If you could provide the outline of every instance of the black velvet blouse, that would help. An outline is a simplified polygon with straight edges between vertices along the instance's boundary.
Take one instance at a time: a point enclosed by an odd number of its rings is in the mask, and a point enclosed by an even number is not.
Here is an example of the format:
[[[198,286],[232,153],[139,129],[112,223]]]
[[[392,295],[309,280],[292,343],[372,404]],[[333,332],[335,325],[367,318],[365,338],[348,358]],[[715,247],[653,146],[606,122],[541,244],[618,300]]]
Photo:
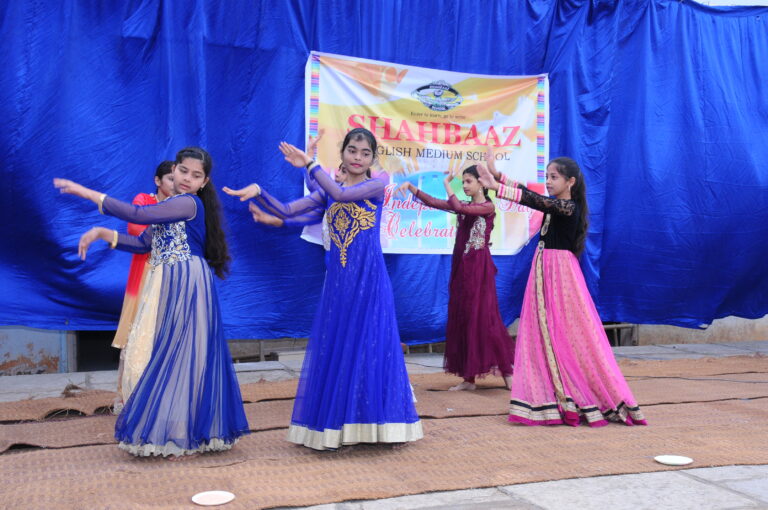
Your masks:
[[[521,185],[517,186],[523,191],[519,203],[533,209],[538,210],[550,215],[549,224],[543,223],[540,239],[544,244],[544,249],[555,249],[568,250],[575,253],[580,213],[579,207],[574,200],[557,199],[538,194]]]

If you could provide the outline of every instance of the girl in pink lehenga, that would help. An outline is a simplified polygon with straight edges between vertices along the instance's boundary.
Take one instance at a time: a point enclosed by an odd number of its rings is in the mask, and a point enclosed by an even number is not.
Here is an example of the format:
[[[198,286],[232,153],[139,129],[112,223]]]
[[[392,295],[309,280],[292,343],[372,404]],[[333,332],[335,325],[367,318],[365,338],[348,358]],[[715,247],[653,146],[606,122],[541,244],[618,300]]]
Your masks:
[[[495,214],[495,206],[479,182],[477,169],[473,164],[462,172],[462,184],[465,194],[472,199],[471,203],[460,202],[449,185],[455,176],[448,172],[444,182],[448,200],[434,198],[407,182],[401,185],[400,190],[408,189],[421,201],[430,207],[458,214],[456,239],[453,252],[449,288],[448,318],[446,328],[444,364],[445,371],[462,377],[464,381],[449,389],[454,390],[475,390],[475,378],[491,374],[502,376],[508,389],[512,378],[512,364],[514,356],[514,342],[508,333],[500,315],[497,298],[495,280],[497,270],[490,253],[490,236],[493,229]]]
[[[511,395],[509,421],[530,425],[566,424],[576,426],[582,418],[591,426],[604,426],[610,421],[620,421],[628,425],[647,423],[615,360],[600,319],[586,285],[577,257],[583,251],[587,230],[587,207],[585,183],[578,164],[573,159],[560,157],[551,161],[547,167],[546,186],[551,198],[537,194],[497,172],[493,176],[487,168],[479,165],[480,180],[487,187],[498,190],[498,197],[519,203],[545,213],[539,244],[534,258],[524,296],[517,339]]]

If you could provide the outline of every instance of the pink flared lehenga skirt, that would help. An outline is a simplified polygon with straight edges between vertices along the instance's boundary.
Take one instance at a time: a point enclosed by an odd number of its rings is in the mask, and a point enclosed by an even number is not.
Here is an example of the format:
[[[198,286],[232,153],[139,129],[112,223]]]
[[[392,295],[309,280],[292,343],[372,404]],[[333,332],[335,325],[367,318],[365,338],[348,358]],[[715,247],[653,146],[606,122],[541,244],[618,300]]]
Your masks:
[[[530,425],[566,424],[576,426],[583,420],[591,426],[604,426],[610,421],[622,422],[628,425],[647,424],[617,364],[601,322],[584,280],[577,258],[570,251],[545,249],[540,248],[536,252],[525,292],[518,333],[511,393],[509,421]]]

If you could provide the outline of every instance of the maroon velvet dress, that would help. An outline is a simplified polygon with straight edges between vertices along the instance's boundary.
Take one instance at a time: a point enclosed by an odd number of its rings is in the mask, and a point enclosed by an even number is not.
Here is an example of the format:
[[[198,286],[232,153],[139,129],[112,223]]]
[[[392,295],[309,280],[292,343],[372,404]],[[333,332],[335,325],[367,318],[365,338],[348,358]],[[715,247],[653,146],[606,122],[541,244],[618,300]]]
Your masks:
[[[471,382],[476,378],[491,374],[506,376],[512,374],[514,355],[514,341],[509,335],[500,315],[498,304],[495,281],[497,270],[490,253],[489,242],[495,216],[495,205],[490,201],[479,204],[461,202],[454,194],[447,200],[437,199],[419,190],[415,196],[429,207],[457,213],[457,233],[453,254],[449,290],[448,318],[446,328],[444,364],[445,371],[459,376]]]

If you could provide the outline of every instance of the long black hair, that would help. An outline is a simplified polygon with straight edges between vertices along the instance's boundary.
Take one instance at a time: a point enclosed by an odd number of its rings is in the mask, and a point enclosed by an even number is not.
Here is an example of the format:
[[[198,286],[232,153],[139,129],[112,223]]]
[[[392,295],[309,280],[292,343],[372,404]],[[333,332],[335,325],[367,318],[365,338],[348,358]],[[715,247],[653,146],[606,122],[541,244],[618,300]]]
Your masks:
[[[469,174],[475,177],[479,181],[479,173],[475,164],[463,170],[462,174]],[[488,188],[482,187],[484,195],[487,200],[490,200],[489,192]]]
[[[567,179],[574,177],[575,182],[570,191],[572,200],[578,205],[579,213],[577,232],[575,244],[575,255],[580,256],[584,249],[588,228],[588,206],[586,198],[586,187],[583,175],[577,162],[571,158],[565,157],[559,157],[550,161],[550,164],[554,164],[558,172]]]
[[[205,213],[206,236],[205,243],[204,256],[218,277],[223,279],[229,271],[230,257],[223,227],[223,218],[220,203],[212,180],[210,176],[213,164],[211,157],[204,149],[197,147],[187,147],[177,152],[175,161],[177,165],[187,158],[193,158],[201,161],[205,175],[210,180],[196,193],[204,205]]]

